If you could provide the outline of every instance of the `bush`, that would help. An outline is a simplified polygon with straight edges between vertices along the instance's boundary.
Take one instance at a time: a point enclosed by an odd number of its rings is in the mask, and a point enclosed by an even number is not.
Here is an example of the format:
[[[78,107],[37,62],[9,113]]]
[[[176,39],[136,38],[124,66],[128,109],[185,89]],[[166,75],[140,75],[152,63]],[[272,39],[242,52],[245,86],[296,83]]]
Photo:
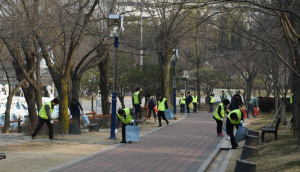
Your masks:
[[[273,97],[263,97],[263,99],[258,102],[259,104],[260,111],[265,112],[269,112],[270,114],[271,110],[275,110],[275,106],[274,99]],[[287,105],[286,106],[286,110],[287,112],[291,112],[292,110],[291,106]],[[290,100],[290,98],[287,98],[288,103]],[[280,100],[283,101],[283,98]],[[280,104],[279,105],[280,107]]]

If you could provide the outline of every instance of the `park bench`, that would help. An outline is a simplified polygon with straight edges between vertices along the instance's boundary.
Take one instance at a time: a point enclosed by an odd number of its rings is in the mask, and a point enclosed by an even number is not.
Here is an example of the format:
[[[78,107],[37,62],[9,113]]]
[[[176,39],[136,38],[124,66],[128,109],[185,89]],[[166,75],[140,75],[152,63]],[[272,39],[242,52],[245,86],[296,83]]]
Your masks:
[[[9,122],[12,123],[18,122],[18,128],[13,130],[9,130],[9,132],[18,132],[20,129],[20,125],[22,121],[22,119],[21,121],[19,117],[18,120],[14,120]],[[4,129],[4,126],[0,126],[0,129]],[[11,126],[10,125],[10,127],[11,127]]]
[[[6,159],[6,155],[4,153],[0,153],[0,160],[5,159]]]
[[[262,144],[264,140],[264,134],[267,133],[274,133],[275,137],[275,140],[277,140],[277,133],[281,119],[282,118],[278,117],[275,127],[262,127]]]

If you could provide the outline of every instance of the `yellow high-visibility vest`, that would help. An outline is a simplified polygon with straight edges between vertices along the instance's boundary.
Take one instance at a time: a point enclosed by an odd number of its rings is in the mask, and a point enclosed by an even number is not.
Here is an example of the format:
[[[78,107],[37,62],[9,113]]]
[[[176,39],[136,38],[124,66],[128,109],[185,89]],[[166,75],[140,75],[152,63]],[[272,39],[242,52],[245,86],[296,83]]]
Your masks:
[[[193,103],[197,103],[197,96],[193,96]]]
[[[185,97],[181,97],[180,100],[180,104],[185,104],[185,100],[182,100],[186,98]]]
[[[118,116],[120,119],[124,124],[128,124],[131,123],[132,119],[132,115],[130,114],[130,110],[131,109],[127,108],[122,109],[125,111],[126,118],[125,120],[125,117],[122,116],[118,114]]]
[[[215,113],[214,112],[214,117],[219,120],[221,120],[221,118],[218,113],[219,108],[221,108],[221,115],[223,119],[225,116],[225,112],[224,108],[223,103],[220,103],[217,107]]]
[[[138,96],[139,96],[139,92],[135,92],[133,96],[134,100],[134,104],[140,104]]]
[[[228,116],[227,117],[230,123],[233,124],[239,124],[241,120],[242,116],[242,114],[241,110],[237,109],[232,111],[228,114]],[[238,117],[238,121],[233,121],[231,118],[231,114],[234,114],[232,113],[236,113]]]
[[[44,119],[48,119],[48,116],[45,109],[45,105],[49,105],[50,109],[50,115],[52,115],[53,110],[52,105],[50,100],[49,102],[45,103],[42,107],[39,112],[39,116]]]
[[[163,97],[162,101],[158,100],[158,111],[165,111],[166,110],[165,103],[166,99],[164,98]]]
[[[210,99],[210,103],[214,103],[214,97],[210,96],[211,100]]]

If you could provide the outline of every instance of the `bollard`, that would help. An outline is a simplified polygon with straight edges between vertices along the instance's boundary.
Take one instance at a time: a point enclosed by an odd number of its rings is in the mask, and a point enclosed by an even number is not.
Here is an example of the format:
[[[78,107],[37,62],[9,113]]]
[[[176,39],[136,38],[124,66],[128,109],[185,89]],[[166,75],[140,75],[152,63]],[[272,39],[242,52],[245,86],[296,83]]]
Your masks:
[[[243,146],[243,150],[241,156],[241,158],[239,159],[243,160],[248,159],[253,157],[258,156],[258,149],[253,147],[248,146],[244,145],[246,146]]]
[[[248,161],[242,160],[237,160],[236,162],[236,166],[234,172],[256,172],[256,164],[253,163]]]
[[[251,135],[247,135],[246,138],[246,140],[245,145],[250,146],[258,146],[259,142],[259,137]]]
[[[81,134],[81,130],[80,125],[79,123],[70,123],[69,128],[69,134],[73,134],[80,135]]]
[[[257,131],[252,130],[248,130],[248,135],[251,135],[259,137],[259,132]]]
[[[99,125],[100,124],[96,123],[89,126],[89,132],[99,132]]]

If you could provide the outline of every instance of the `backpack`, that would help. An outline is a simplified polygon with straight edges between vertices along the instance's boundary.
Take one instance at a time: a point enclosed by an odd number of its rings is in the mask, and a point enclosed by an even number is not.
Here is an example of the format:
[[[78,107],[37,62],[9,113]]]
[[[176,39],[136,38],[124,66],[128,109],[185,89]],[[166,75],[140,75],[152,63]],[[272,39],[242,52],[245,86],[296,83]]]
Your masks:
[[[152,98],[151,97],[149,104],[148,103],[149,108],[151,108],[155,107],[156,103],[154,99]]]

